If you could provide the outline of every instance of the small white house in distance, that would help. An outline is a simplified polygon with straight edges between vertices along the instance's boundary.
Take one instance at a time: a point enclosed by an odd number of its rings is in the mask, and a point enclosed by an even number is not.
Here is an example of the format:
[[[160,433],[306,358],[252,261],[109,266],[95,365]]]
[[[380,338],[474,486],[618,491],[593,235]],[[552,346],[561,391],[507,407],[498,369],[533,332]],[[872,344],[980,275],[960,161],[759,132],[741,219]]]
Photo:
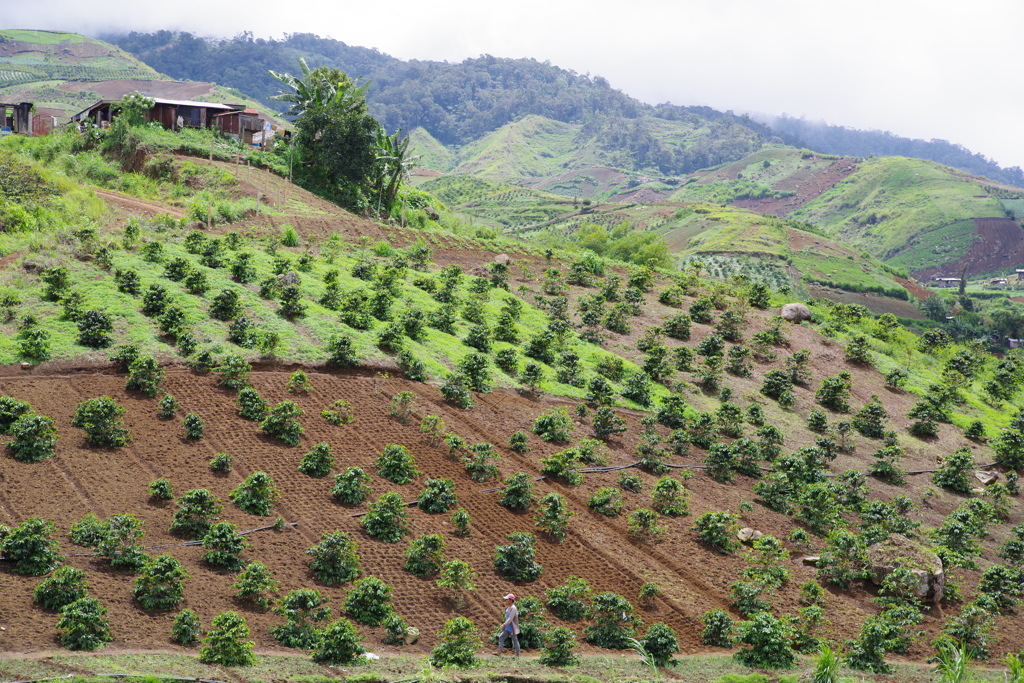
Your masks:
[[[942,287],[959,287],[962,278],[953,278],[937,276],[933,276],[932,281],[933,286]]]

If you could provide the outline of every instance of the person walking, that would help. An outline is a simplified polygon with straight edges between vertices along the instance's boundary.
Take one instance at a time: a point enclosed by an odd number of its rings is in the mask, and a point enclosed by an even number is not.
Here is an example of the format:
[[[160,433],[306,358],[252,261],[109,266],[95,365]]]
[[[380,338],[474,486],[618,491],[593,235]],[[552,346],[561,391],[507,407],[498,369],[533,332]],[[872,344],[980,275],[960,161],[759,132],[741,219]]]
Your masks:
[[[520,646],[518,638],[519,631],[518,610],[515,604],[516,596],[511,593],[505,596],[504,601],[506,606],[504,614],[505,618],[498,641],[498,649],[497,653],[500,657],[503,651],[506,639],[511,636],[513,646],[516,658],[520,655]]]

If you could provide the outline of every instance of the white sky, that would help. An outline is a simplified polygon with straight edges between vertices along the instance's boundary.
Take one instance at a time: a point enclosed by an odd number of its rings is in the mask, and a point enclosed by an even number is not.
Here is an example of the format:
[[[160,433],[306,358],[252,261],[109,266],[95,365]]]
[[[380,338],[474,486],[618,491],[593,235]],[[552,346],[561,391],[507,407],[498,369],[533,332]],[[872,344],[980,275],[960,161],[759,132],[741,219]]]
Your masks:
[[[279,38],[286,32],[306,32],[380,50],[396,57],[456,61],[486,53],[500,57],[531,57],[582,73],[605,76],[614,87],[647,102],[709,106],[738,113],[788,114],[855,128],[888,130],[906,137],[945,139],[979,152],[1005,166],[1024,165],[1024,135],[1020,129],[1024,98],[1020,78],[1024,4],[1021,0],[988,0],[981,4],[936,0],[651,0],[643,3],[600,0],[520,0],[498,3],[481,0],[398,0],[356,3],[303,0],[200,4],[130,0],[26,2],[11,0],[0,13],[0,28],[53,29],[95,34],[104,30],[185,30],[204,36],[231,37],[247,29],[258,37]]]

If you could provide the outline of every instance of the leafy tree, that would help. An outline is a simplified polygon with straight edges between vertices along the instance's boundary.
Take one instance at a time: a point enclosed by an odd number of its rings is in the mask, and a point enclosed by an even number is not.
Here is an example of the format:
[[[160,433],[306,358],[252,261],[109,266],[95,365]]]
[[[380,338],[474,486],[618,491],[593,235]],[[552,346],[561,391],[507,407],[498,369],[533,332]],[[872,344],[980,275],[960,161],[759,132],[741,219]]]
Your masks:
[[[190,576],[177,559],[167,553],[154,558],[144,566],[134,585],[133,594],[145,610],[168,610],[173,608],[179,603],[183,596],[183,580]]]
[[[179,404],[177,400],[171,394],[165,394],[159,402],[160,410],[157,417],[162,420],[168,420],[173,419],[176,415]]]
[[[218,384],[235,390],[240,390],[249,386],[249,379],[252,368],[243,356],[233,353],[229,353],[224,356],[214,371],[220,378]]]
[[[400,485],[409,483],[422,473],[415,467],[415,461],[404,446],[389,443],[382,452],[374,461],[378,474],[388,480]]]
[[[615,517],[621,514],[622,506],[622,501],[619,489],[612,487],[605,487],[597,490],[592,494],[588,500],[588,506],[596,512],[609,517]]]
[[[369,512],[361,519],[360,524],[370,536],[388,543],[394,543],[409,534],[407,527],[408,515],[400,494],[392,492],[383,494],[376,503],[369,503]]]
[[[500,504],[511,510],[523,511],[528,509],[533,501],[533,479],[528,473],[519,472],[504,480],[505,486],[500,500]]]
[[[494,569],[510,581],[533,581],[540,577],[543,570],[540,564],[535,561],[535,553],[534,544],[536,539],[533,534],[526,532],[512,532],[505,537],[511,543],[503,546],[496,546],[494,554]]]
[[[548,589],[546,593],[546,605],[551,612],[560,618],[572,622],[576,622],[586,618],[589,614],[589,609],[586,602],[591,600],[592,595],[590,583],[585,579],[571,575],[565,579],[562,585],[554,588]]]
[[[937,485],[961,493],[971,493],[971,473],[974,468],[974,459],[969,448],[963,447],[945,457],[940,468],[933,474],[932,481]]]
[[[227,321],[238,317],[244,313],[244,309],[241,302],[241,298],[237,290],[233,288],[226,288],[212,298],[209,310],[210,316],[218,320]]]
[[[131,439],[129,430],[121,426],[123,422],[123,415],[128,411],[109,396],[102,396],[86,400],[77,405],[75,415],[71,425],[87,432],[90,445],[102,447],[114,447],[123,446]]]
[[[251,546],[237,530],[236,525],[226,522],[220,522],[212,525],[201,541],[203,546],[208,551],[202,555],[202,559],[212,565],[225,568],[236,572],[245,565],[245,561],[240,558],[239,554]]]
[[[559,626],[550,630],[544,637],[544,645],[541,651],[539,661],[541,665],[551,667],[567,667],[579,665],[581,656],[573,651],[577,644],[575,632],[565,627]]]
[[[237,487],[230,493],[230,498],[237,507],[246,513],[262,516],[268,515],[276,500],[280,497],[272,477],[266,472],[258,471],[251,474]]]
[[[332,449],[329,444],[322,442],[313,447],[313,449],[304,455],[298,466],[298,470],[302,473],[315,477],[320,477],[329,474],[333,467],[334,461]]]
[[[617,416],[611,408],[604,406],[597,409],[592,422],[595,437],[602,440],[607,440],[610,435],[627,431],[627,426],[625,420]]]
[[[351,403],[342,399],[338,399],[326,409],[321,411],[321,416],[329,423],[335,426],[340,426],[344,424],[350,424],[355,421],[352,412]]]
[[[653,660],[656,666],[668,666],[672,659],[672,655],[680,651],[675,632],[672,628],[659,621],[651,626],[640,643],[645,651]]]
[[[435,582],[439,588],[446,589],[451,593],[451,603],[457,609],[461,608],[465,603],[464,593],[475,589],[474,581],[477,577],[477,572],[470,567],[467,563],[459,559],[453,559],[441,565],[438,578]]]
[[[201,418],[196,413],[188,413],[185,417],[182,424],[185,430],[186,438],[193,439],[201,439],[205,434],[205,426]]]
[[[645,508],[640,508],[629,514],[628,518],[627,527],[630,535],[646,543],[652,543],[657,541],[665,532],[665,528],[658,525],[658,515],[655,511]]]
[[[675,517],[689,514],[688,499],[689,492],[679,480],[665,475],[657,481],[652,491],[652,507],[664,516]]]
[[[199,661],[208,664],[215,664],[223,666],[249,666],[255,663],[253,652],[254,642],[245,640],[251,634],[244,617],[233,611],[227,611],[214,618],[198,655]]]
[[[258,605],[264,609],[268,608],[270,603],[265,594],[275,592],[280,582],[273,579],[272,574],[267,566],[259,562],[251,562],[238,574],[236,582],[231,586],[237,590],[237,595],[240,600],[252,602]]]
[[[792,636],[792,628],[786,620],[777,618],[766,612],[761,612],[754,615],[750,621],[741,622],[737,629],[736,641],[751,646],[740,650],[736,654],[736,659],[747,666],[769,669],[786,669],[795,667],[796,654],[789,643]]]
[[[353,346],[353,341],[351,337],[342,333],[331,338],[326,349],[328,353],[328,364],[340,367],[357,366],[359,362]]]
[[[362,503],[372,491],[368,485],[371,479],[360,467],[349,467],[343,472],[335,475],[335,483],[331,493],[340,503],[350,505]]]
[[[232,470],[234,457],[226,453],[216,453],[210,462],[210,469],[214,472],[220,474],[226,474]]]
[[[115,341],[111,334],[114,330],[114,323],[109,315],[99,310],[86,310],[78,324],[78,343],[89,348],[106,348]]]
[[[729,554],[740,545],[734,539],[734,531],[737,526],[738,516],[729,512],[706,512],[696,519],[693,528],[698,534],[701,541],[714,548],[723,554]]]
[[[827,583],[844,588],[848,588],[851,582],[864,576],[866,564],[866,550],[861,541],[855,534],[844,529],[835,529],[828,534],[827,542],[821,551],[817,575],[819,580],[823,579]]]
[[[835,412],[849,412],[850,407],[848,401],[852,377],[848,371],[843,371],[838,374],[825,379],[815,394],[816,400],[823,406]]]
[[[457,499],[454,487],[454,482],[450,479],[429,479],[424,482],[424,488],[419,497],[417,503],[420,509],[430,514],[437,514],[446,512],[457,504]]]
[[[354,581],[353,587],[345,599],[344,608],[356,622],[371,626],[379,626],[387,616],[393,613],[393,608],[391,604],[391,588],[378,578],[371,576]]]
[[[542,529],[558,542],[564,541],[569,519],[576,513],[568,509],[564,496],[553,492],[541,498],[538,502],[539,508],[535,520],[536,525]]]
[[[198,643],[203,635],[201,623],[197,615],[193,610],[187,608],[180,611],[176,616],[172,624],[171,635],[172,640],[184,646],[189,646]]]
[[[331,608],[325,605],[331,599],[315,589],[297,589],[289,592],[286,596],[279,598],[273,612],[286,618],[286,623],[270,627],[270,634],[283,646],[304,649],[312,649],[318,640],[317,624],[329,620],[332,615]]]
[[[313,661],[318,663],[336,666],[352,664],[360,659],[365,649],[362,645],[362,638],[355,627],[347,619],[339,618],[324,629],[320,634],[310,654]]]
[[[482,646],[478,632],[473,622],[464,617],[455,617],[447,622],[438,636],[440,643],[431,651],[430,662],[433,666],[445,667],[450,666],[465,669],[477,667],[480,660],[476,657],[476,652],[480,650]]]
[[[12,528],[3,527],[0,533],[0,554],[6,561],[14,564],[12,571],[17,574],[35,576],[47,574],[60,565],[64,558],[58,553],[58,543],[48,537],[57,529],[54,524],[40,517],[33,517]]]
[[[345,583],[355,580],[361,574],[358,547],[352,538],[347,534],[337,530],[325,533],[319,543],[304,552],[313,557],[309,567],[317,580],[329,586],[338,583]]]
[[[409,547],[405,553],[406,561],[404,568],[415,576],[424,577],[434,575],[439,571],[444,561],[445,546],[443,537],[439,534],[426,534],[411,541]]]
[[[173,514],[170,532],[180,532],[191,539],[202,538],[210,528],[213,519],[221,512],[222,506],[217,498],[208,489],[194,489],[188,491],[177,499],[179,509]]]
[[[472,533],[469,527],[470,522],[471,522],[469,513],[465,509],[461,508],[452,513],[450,520],[455,530],[455,535],[462,537],[468,536]]]
[[[106,615],[108,611],[97,599],[89,597],[83,597],[62,607],[60,611],[60,617],[56,625],[57,629],[63,632],[60,639],[63,647],[72,650],[95,650],[112,641],[109,625]]]
[[[620,595],[610,592],[606,592],[595,596],[590,609],[590,613],[594,623],[584,629],[585,637],[588,642],[598,647],[614,649],[625,649],[629,647],[628,639],[633,638],[642,622],[634,613],[634,606]]]
[[[304,430],[297,418],[302,416],[305,412],[298,405],[291,401],[282,401],[274,407],[263,421],[259,425],[262,431],[280,440],[288,446],[296,446]]]
[[[8,429],[7,433],[14,438],[6,444],[8,449],[16,460],[25,463],[39,462],[55,455],[55,447],[58,439],[58,435],[52,418],[38,415],[32,412],[23,413]]]
[[[52,575],[42,580],[33,591],[33,600],[43,608],[50,610],[58,610],[69,604],[87,596],[88,588],[87,573],[67,564],[56,569]]]

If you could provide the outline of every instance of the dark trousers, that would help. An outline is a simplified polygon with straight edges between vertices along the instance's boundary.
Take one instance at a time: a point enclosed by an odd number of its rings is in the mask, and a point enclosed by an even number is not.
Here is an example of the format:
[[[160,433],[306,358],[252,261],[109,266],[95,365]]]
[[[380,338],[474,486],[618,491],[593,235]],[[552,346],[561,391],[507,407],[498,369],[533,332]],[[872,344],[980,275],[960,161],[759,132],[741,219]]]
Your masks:
[[[499,652],[503,651],[505,642],[508,637],[511,636],[513,648],[516,656],[520,656],[520,646],[518,636],[511,631],[505,630],[503,629],[499,637],[498,644],[498,650]]]

